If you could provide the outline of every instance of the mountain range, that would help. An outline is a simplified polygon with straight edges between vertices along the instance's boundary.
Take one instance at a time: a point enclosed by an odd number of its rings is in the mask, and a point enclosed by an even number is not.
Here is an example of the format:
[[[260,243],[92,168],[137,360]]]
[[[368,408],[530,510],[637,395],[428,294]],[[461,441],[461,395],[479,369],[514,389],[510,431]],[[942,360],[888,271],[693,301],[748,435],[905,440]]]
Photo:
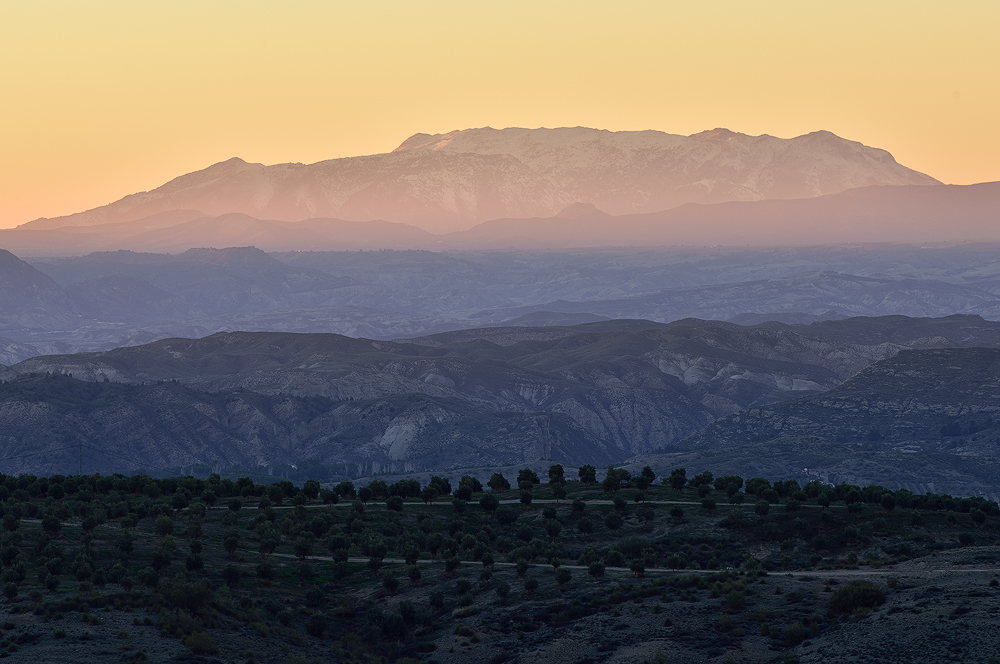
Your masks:
[[[22,260],[10,253],[0,251],[0,363],[12,364],[36,355],[104,350],[171,337],[199,338],[221,331],[321,332],[376,339],[422,336],[444,331],[495,326],[568,325],[614,318],[643,319],[664,323],[689,318],[727,320],[747,324],[775,321],[801,323],[861,316],[940,317],[954,312],[1000,319],[1000,255],[996,245],[965,243],[956,245],[888,245],[751,249],[702,249],[642,251],[477,252],[383,251],[266,253],[256,248],[193,249],[175,255],[117,251],[70,257]]]
[[[975,493],[995,497],[1000,496],[1000,401],[1000,349],[975,347],[908,350],[874,363],[832,390],[793,401],[749,409],[721,418],[682,443],[694,451],[683,454],[650,455],[635,461],[665,467],[688,464],[696,468],[716,468],[718,472],[762,473],[773,477],[787,471],[802,483],[812,480],[834,483],[876,484],[905,488],[915,492]]]
[[[577,127],[553,129],[472,129],[440,135],[415,134],[390,153],[325,161],[314,164],[255,165],[235,158],[177,178],[152,191],[134,194],[103,207],[55,219],[40,219],[20,226],[24,230],[51,230],[67,227],[115,224],[153,218],[147,225],[162,223],[164,213],[180,220],[199,210],[203,217],[239,213],[258,218],[284,221],[329,218],[357,221],[382,220],[412,224],[435,233],[464,230],[490,219],[552,216],[573,203],[587,203],[613,215],[661,211],[689,202],[706,203],[813,197],[871,185],[937,185],[935,179],[897,164],[889,153],[821,131],[790,139],[747,135],[719,129],[684,137],[655,131],[614,132]]]
[[[382,341],[321,334],[225,332],[200,339],[170,339],[105,352],[35,357],[5,369],[0,394],[0,455],[6,467],[25,472],[66,472],[85,448],[93,471],[202,467],[240,468],[309,463],[329,474],[347,475],[516,464],[550,458],[569,465],[612,463],[677,449],[738,451],[739,443],[767,441],[786,432],[774,427],[771,415],[730,435],[714,434],[758,413],[799,412],[818,400],[865,392],[867,403],[895,395],[916,410],[912,375],[877,369],[940,347],[969,348],[964,365],[982,364],[969,380],[978,395],[996,365],[979,357],[1000,346],[1000,324],[965,315],[937,319],[855,318],[800,325],[769,323],[753,326],[693,320],[666,325],[645,321],[611,320],[566,327],[500,327],[458,331],[406,340]],[[844,413],[849,424],[837,423],[837,446],[872,442],[870,428],[879,428],[881,442],[897,446],[901,437],[861,408]],[[929,433],[961,416],[966,391],[938,390]],[[936,359],[911,369],[929,386],[952,365]],[[813,438],[824,432],[806,427]],[[982,420],[987,411],[968,414]]]
[[[522,250],[623,247],[820,245],[830,243],[1000,241],[1000,182],[950,186],[898,164],[888,152],[820,131],[789,139],[746,135],[719,128],[684,137],[655,131],[614,132],[577,127],[552,129],[484,128],[413,136],[389,153],[303,164],[258,165],[234,158],[176,178],[151,191],[132,194],[107,205],[62,217],[37,219],[0,232],[0,245],[20,256],[53,257],[119,250],[180,253],[192,248],[250,246],[273,252],[392,249],[453,250]]]

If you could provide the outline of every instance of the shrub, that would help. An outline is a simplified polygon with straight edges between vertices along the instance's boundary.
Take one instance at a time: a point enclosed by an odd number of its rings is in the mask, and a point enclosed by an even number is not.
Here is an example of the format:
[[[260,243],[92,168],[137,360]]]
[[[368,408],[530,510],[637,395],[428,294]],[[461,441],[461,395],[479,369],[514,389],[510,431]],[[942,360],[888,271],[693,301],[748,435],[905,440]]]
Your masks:
[[[266,561],[256,565],[256,572],[259,579],[266,580],[273,580],[277,575],[277,568],[271,563]]]
[[[606,517],[605,522],[606,527],[612,530],[617,530],[623,526],[624,522],[622,517],[616,512],[612,512]]]
[[[871,609],[882,604],[885,600],[885,592],[877,583],[867,580],[853,580],[840,587],[830,596],[830,611],[834,614],[850,614],[860,609]]]
[[[481,497],[479,503],[482,509],[488,513],[492,514],[496,512],[499,506],[499,501],[497,497],[491,493],[487,493]]]
[[[209,655],[218,653],[218,649],[212,638],[206,633],[202,631],[196,631],[183,638],[184,645],[195,655]]]
[[[322,613],[318,612],[309,617],[305,625],[307,633],[312,636],[317,638],[321,638],[327,627],[327,619]]]
[[[555,579],[558,586],[563,587],[571,581],[572,577],[571,571],[563,567],[561,567],[556,570],[555,575]]]
[[[162,591],[163,596],[171,605],[196,613],[211,601],[213,594],[211,584],[205,580],[191,583],[185,580],[183,575],[178,574]]]
[[[155,587],[159,581],[159,573],[152,567],[144,567],[137,575],[138,581],[148,587]]]
[[[529,561],[523,558],[519,558],[516,562],[516,569],[518,576],[522,577],[526,574],[529,567]]]
[[[509,490],[511,487],[510,483],[501,473],[494,473],[486,484],[491,488],[492,491],[497,492]]]
[[[156,531],[159,536],[165,536],[172,533],[174,529],[174,524],[173,520],[165,516],[159,516],[155,522],[155,527]]]
[[[511,507],[506,505],[496,510],[496,514],[495,515],[498,522],[502,525],[512,525],[517,521],[518,515],[517,511]]]
[[[612,549],[605,558],[606,564],[612,567],[624,567],[626,562],[622,553],[618,550]]]
[[[464,595],[472,590],[472,584],[469,580],[464,578],[460,578],[456,583],[455,592],[456,590],[456,595]]]
[[[727,611],[734,612],[742,611],[746,604],[745,596],[741,593],[734,590],[728,593],[724,599],[723,603]]]
[[[636,577],[643,577],[645,572],[645,565],[644,561],[640,558],[634,558],[629,565],[630,569]]]
[[[222,577],[224,581],[228,586],[233,587],[237,586],[241,579],[242,573],[239,567],[233,564],[228,564],[222,571]]]
[[[59,533],[61,526],[59,519],[53,513],[47,513],[42,517],[41,524],[44,532],[53,537]]]

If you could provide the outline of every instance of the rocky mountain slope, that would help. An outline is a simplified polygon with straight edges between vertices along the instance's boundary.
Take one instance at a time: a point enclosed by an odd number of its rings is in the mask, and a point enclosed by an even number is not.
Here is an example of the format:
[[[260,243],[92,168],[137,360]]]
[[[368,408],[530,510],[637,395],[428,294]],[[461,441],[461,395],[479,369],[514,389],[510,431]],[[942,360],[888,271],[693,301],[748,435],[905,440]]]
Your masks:
[[[622,456],[559,413],[496,412],[470,404],[412,394],[372,400],[348,401],[261,394],[245,390],[208,393],[170,382],[147,385],[85,382],[68,376],[30,374],[12,377],[0,385],[0,465],[5,473],[58,473],[89,472],[164,472],[193,466],[223,469],[257,469],[308,462],[328,467],[326,472],[346,475],[446,468],[455,465],[488,466],[549,457],[578,463],[607,464]]]
[[[919,449],[953,449],[960,439],[964,449],[978,448],[974,441],[992,440],[995,434],[989,432],[995,418],[1000,420],[1000,349],[974,347],[909,350],[871,365],[838,387],[822,395],[762,408],[753,408],[720,421],[687,442],[694,446],[727,444],[739,440],[752,440],[782,435],[816,435],[847,442],[862,442]],[[955,438],[971,431],[972,440]]]
[[[452,332],[409,340],[380,341],[325,334],[223,333],[200,339],[170,339],[105,352],[31,358],[8,369],[8,377],[22,376],[11,383],[51,374],[108,386],[103,422],[118,422],[113,426],[82,422],[21,402],[7,407],[11,455],[36,444],[33,431],[56,442],[67,434],[48,430],[65,424],[95,445],[128,446],[135,437],[175,426],[159,421],[172,410],[189,412],[177,440],[203,441],[172,447],[171,435],[154,436],[166,466],[194,450],[220,464],[299,463],[310,459],[360,470],[396,472],[482,464],[513,464],[551,457],[573,464],[621,460],[675,446],[726,415],[771,408],[778,402],[831,390],[863,368],[904,348],[976,343],[1000,345],[1000,325],[969,317],[924,321],[900,318],[830,321],[809,326],[772,323],[751,327],[704,321],[683,321],[670,325],[641,321],[612,320],[568,327],[490,328]],[[191,391],[160,397],[148,396],[177,380]],[[133,404],[144,400],[149,406],[132,413]],[[157,411],[156,398],[172,406]]]
[[[197,211],[209,216],[239,213],[262,219],[294,221],[324,217],[358,221],[381,220],[414,224],[430,232],[460,231],[494,218],[550,217],[573,203],[588,203],[610,214],[653,212],[691,202],[710,203],[812,197],[873,185],[938,185],[935,179],[897,164],[889,153],[821,131],[790,139],[744,135],[720,128],[685,137],[652,131],[614,132],[582,128],[493,130],[485,127],[439,135],[416,134],[391,153],[326,161],[313,164],[254,165],[235,158],[177,178],[154,190],[134,194],[103,207],[55,219],[40,219],[20,226],[21,230],[34,231],[121,223]]]
[[[931,490],[954,492],[961,488],[996,497],[1000,456],[1000,349],[971,347],[907,350],[875,363],[831,391],[795,400],[746,410],[718,420],[680,444],[708,462],[713,457],[755,458],[769,466],[769,475],[784,469],[809,469],[805,476],[830,481],[863,481],[899,485],[921,492]]]

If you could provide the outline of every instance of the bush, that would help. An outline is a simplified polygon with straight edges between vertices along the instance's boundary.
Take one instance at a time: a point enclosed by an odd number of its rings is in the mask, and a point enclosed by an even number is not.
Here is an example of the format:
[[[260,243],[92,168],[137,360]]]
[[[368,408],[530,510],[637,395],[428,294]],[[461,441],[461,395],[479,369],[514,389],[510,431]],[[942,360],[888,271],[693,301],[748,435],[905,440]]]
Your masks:
[[[271,563],[266,561],[256,565],[256,572],[259,579],[266,580],[273,580],[277,575],[277,568]]]
[[[885,592],[877,583],[866,580],[853,580],[840,587],[830,596],[830,611],[834,614],[850,614],[860,610],[872,609],[885,602]]]
[[[505,603],[509,594],[510,586],[507,582],[503,580],[498,580],[494,585],[494,589],[498,598],[501,603]]]
[[[47,513],[42,517],[41,524],[44,532],[53,537],[59,533],[61,526],[59,519],[53,513]]]
[[[327,627],[327,619],[322,613],[318,612],[309,617],[305,625],[307,633],[312,636],[317,638],[321,638]]]
[[[147,566],[140,571],[137,575],[138,581],[144,585],[151,588],[156,587],[159,581],[159,573],[152,567]]]
[[[512,525],[517,521],[518,515],[518,511],[509,506],[506,505],[496,510],[495,516],[498,522],[502,525]]]
[[[563,587],[571,581],[572,577],[571,571],[563,567],[561,567],[556,570],[555,575],[555,579],[558,586]]]
[[[612,567],[624,567],[626,562],[622,553],[618,550],[612,549],[605,558],[606,564]]]
[[[159,516],[155,522],[155,527],[156,531],[159,536],[165,536],[174,532],[174,524],[173,520],[165,516]]]
[[[205,580],[191,583],[185,580],[182,574],[178,574],[162,591],[163,596],[170,604],[196,614],[212,600],[213,594],[211,584]]]
[[[516,562],[516,569],[518,576],[522,576],[522,577],[526,574],[529,567],[529,561],[523,558],[519,558]]]
[[[241,579],[242,573],[239,567],[233,564],[228,564],[222,571],[222,577],[224,581],[228,586],[233,587],[237,586]]]
[[[487,484],[493,492],[497,492],[509,490],[511,487],[510,483],[501,473],[494,473],[491,477]]]
[[[196,631],[183,638],[184,645],[195,655],[210,655],[218,653],[218,649],[213,639],[206,633],[202,631]]]
[[[497,497],[491,493],[487,493],[481,497],[479,503],[482,509],[488,513],[492,514],[496,512],[499,506],[499,501]]]

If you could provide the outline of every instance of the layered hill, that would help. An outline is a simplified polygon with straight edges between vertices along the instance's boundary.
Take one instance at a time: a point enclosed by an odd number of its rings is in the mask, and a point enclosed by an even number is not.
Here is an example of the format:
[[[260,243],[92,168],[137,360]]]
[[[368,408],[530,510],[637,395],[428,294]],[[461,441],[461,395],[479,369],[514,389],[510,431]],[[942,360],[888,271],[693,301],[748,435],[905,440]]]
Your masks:
[[[694,446],[727,444],[782,435],[814,435],[847,442],[909,447],[915,449],[956,449],[957,436],[990,428],[1000,412],[1000,349],[972,347],[908,350],[871,365],[838,387],[820,396],[762,408],[753,408],[715,423],[688,443]],[[997,432],[974,436],[976,440],[994,442]],[[969,449],[970,441],[962,438],[963,449]]]
[[[792,401],[750,409],[719,419],[681,444],[697,450],[691,457],[706,461],[714,457],[757,459],[755,466],[767,465],[769,475],[785,469],[830,482],[846,480],[900,486],[916,491],[972,491],[995,497],[1000,475],[1000,349],[971,347],[903,350],[896,355],[873,364],[832,390]]]
[[[170,339],[106,352],[32,358],[9,369],[12,386],[58,375],[106,387],[97,410],[89,406],[79,422],[38,389],[28,399],[16,387],[5,403],[8,456],[22,454],[43,435],[57,442],[75,430],[89,446],[122,456],[136,437],[180,425],[178,441],[199,441],[204,458],[223,465],[260,465],[312,461],[357,472],[393,472],[488,464],[507,465],[554,457],[569,464],[620,461],[655,450],[672,448],[722,417],[833,389],[865,367],[904,348],[969,343],[1000,345],[1000,325],[961,316],[931,321],[903,319],[827,321],[814,326],[769,324],[754,327],[686,320],[673,325],[616,320],[567,327],[483,328],[397,341],[378,341],[325,334],[223,333],[200,339]],[[160,467],[193,463],[177,461],[191,449],[170,447],[171,433],[152,436],[163,449]],[[177,381],[187,389],[156,396]]]
[[[719,129],[683,137],[654,131],[614,132],[577,127],[553,129],[472,129],[440,135],[416,134],[390,153],[325,161],[314,164],[255,165],[235,158],[175,179],[152,191],[134,194],[102,207],[56,219],[40,219],[20,226],[21,231],[38,231],[142,221],[142,228],[154,235],[169,218],[190,222],[195,210],[209,217],[238,213],[260,219],[287,221],[326,218],[359,221],[380,220],[413,224],[432,232],[461,231],[490,219],[548,217],[575,203],[586,203],[612,215],[655,212],[684,204],[814,197],[872,185],[938,185],[935,179],[899,165],[889,153],[821,131],[790,139],[746,135]]]
[[[223,469],[257,469],[308,462],[327,466],[327,471],[350,476],[374,472],[437,469],[455,466],[489,466],[539,458],[603,464],[621,457],[561,414],[502,413],[416,394],[361,402],[344,402],[263,394],[242,390],[211,394],[172,383],[137,385],[86,382],[67,376],[28,374],[0,383],[0,465],[6,474],[35,473],[47,474],[83,472],[165,472],[193,466]]]

